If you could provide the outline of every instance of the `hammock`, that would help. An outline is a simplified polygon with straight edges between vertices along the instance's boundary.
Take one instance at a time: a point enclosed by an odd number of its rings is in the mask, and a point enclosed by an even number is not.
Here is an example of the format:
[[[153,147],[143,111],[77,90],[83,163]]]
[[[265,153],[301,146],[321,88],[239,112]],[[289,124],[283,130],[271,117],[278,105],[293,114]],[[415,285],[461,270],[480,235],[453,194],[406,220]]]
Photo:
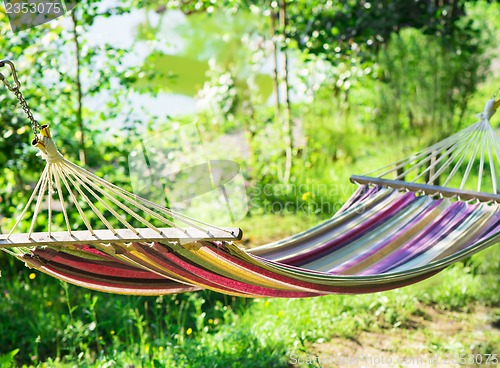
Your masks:
[[[350,178],[360,188],[333,218],[304,232],[283,240],[245,251],[236,244],[242,237],[241,229],[216,227],[165,208],[126,191],[65,159],[57,150],[47,125],[41,126],[35,121],[21,93],[13,64],[2,60],[0,66],[9,65],[16,85],[11,85],[1,73],[0,78],[19,99],[31,122],[35,138],[32,144],[38,148],[46,166],[31,196],[10,233],[0,236],[0,248],[32,267],[59,279],[84,287],[105,292],[140,295],[158,295],[207,289],[235,296],[297,298],[339,293],[371,293],[400,287],[421,281],[439,272],[450,265],[500,241],[500,212],[496,164],[500,161],[500,140],[489,124],[490,119],[500,104],[500,100],[489,100],[477,123],[450,137],[422,151],[377,171]],[[43,233],[34,232],[37,216],[42,210],[48,213],[48,231]],[[87,230],[75,230],[66,210],[74,206]],[[54,231],[52,222],[57,206],[63,214],[65,231]],[[27,233],[16,233],[17,226],[32,212],[31,226]],[[115,229],[110,218],[115,219],[124,228]],[[477,175],[472,175],[473,169],[479,167]],[[472,181],[476,190],[469,190]]]

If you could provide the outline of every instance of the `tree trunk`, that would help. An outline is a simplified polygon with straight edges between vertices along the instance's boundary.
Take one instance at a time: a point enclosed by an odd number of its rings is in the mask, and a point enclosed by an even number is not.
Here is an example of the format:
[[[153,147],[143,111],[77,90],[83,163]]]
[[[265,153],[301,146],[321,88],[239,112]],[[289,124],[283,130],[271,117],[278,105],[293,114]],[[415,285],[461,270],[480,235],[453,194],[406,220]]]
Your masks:
[[[280,98],[279,83],[278,60],[278,48],[276,36],[276,19],[277,15],[271,7],[270,12],[270,32],[272,48],[273,73],[273,88],[275,100],[274,102],[275,114],[275,119],[278,120],[280,115]]]
[[[285,168],[283,179],[284,183],[289,183],[293,161],[293,132],[291,118],[289,78],[289,60],[287,52],[286,38],[287,26],[287,15],[286,8],[287,4],[286,0],[279,0],[279,14],[280,26],[282,34],[281,40],[282,40],[283,73],[284,93],[284,110],[283,123],[285,150],[286,157]]]
[[[79,157],[82,164],[85,165],[86,163],[86,150],[85,145],[86,141],[85,136],[85,132],[83,124],[82,110],[83,106],[83,96],[80,73],[81,69],[80,54],[80,47],[79,36],[77,30],[77,22],[75,14],[75,10],[71,12],[71,17],[73,24],[73,41],[75,45],[75,52],[76,74],[75,80],[76,84],[77,94],[77,105],[76,118],[77,124],[80,134],[80,146]]]
[[[439,186],[440,184],[440,178],[439,176],[435,178],[431,181],[431,179],[439,168],[437,166],[436,168],[436,163],[440,157],[440,154],[435,151],[432,151],[430,155],[432,156],[430,160],[429,165],[430,169],[427,172],[425,176],[425,180],[427,184]]]

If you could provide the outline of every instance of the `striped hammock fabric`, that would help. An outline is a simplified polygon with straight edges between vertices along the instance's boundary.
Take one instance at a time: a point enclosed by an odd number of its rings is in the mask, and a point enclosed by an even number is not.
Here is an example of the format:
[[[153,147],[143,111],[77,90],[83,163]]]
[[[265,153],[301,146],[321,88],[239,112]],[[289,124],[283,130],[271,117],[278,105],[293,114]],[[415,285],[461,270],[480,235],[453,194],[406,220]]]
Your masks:
[[[240,229],[217,227],[189,217],[126,191],[67,160],[57,149],[47,125],[40,125],[34,118],[21,94],[13,63],[2,59],[0,66],[10,66],[15,85],[11,85],[0,72],[0,80],[16,95],[28,116],[35,137],[32,143],[47,164],[25,207],[10,232],[0,236],[0,249],[22,260],[29,266],[62,280],[84,287],[106,292],[141,295],[157,295],[207,289],[235,296],[300,298],[337,293],[369,293],[401,287],[428,278],[450,265],[500,241],[499,186],[500,140],[488,121],[500,105],[500,100],[489,100],[479,121],[464,130],[413,155],[381,169],[371,176],[354,176],[350,179],[359,184],[359,189],[333,218],[309,230],[286,239],[249,250],[240,249],[235,242],[242,237]],[[47,210],[47,233],[35,232],[38,213]],[[70,209],[79,215],[87,230],[75,230],[68,214]],[[32,223],[27,233],[16,233],[17,226],[26,219]],[[64,220],[53,224],[53,211],[59,210]],[[470,190],[470,180],[477,180],[475,192]],[[474,166],[479,168],[477,176],[472,174]],[[456,181],[458,189],[451,188]]]
[[[433,275],[455,262],[500,241],[500,216],[498,204],[478,203],[473,204],[447,199],[436,199],[390,188],[361,186],[344,209],[329,221],[285,240],[245,251],[232,242],[160,243],[133,243],[129,245],[113,244],[99,250],[83,245],[68,249],[38,249],[21,257],[28,265],[63,280],[88,288],[115,293],[153,295],[191,291],[202,288],[237,296],[258,297],[283,297],[292,298],[324,295],[334,293],[369,293],[401,287],[420,281]]]

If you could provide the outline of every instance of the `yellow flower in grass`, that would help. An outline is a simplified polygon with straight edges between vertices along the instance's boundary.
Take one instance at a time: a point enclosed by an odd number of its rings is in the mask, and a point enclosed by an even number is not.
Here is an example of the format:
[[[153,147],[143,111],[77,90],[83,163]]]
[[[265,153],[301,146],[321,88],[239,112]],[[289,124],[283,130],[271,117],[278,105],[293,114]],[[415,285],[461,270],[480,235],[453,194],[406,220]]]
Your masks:
[[[186,333],[188,336],[192,334],[193,331],[192,328],[188,328],[186,331]]]
[[[305,192],[302,196],[302,200],[304,201],[307,201],[312,195],[312,193],[308,191],[309,192]]]
[[[30,273],[29,278],[30,280],[34,280],[36,278],[36,274],[34,273]]]

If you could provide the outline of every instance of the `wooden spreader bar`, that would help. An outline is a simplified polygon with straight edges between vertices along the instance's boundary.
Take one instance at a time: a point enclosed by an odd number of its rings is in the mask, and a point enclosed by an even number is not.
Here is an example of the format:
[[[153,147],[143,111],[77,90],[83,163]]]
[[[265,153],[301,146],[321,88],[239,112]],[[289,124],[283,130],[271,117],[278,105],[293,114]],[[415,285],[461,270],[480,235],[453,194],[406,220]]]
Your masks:
[[[493,201],[500,202],[500,195],[496,194],[449,188],[426,184],[420,184],[402,181],[400,180],[392,180],[373,177],[351,175],[350,179],[353,183],[378,185],[398,189],[405,189],[414,192],[423,192],[428,195],[433,195],[440,194],[444,197],[452,198],[453,197],[458,197],[462,200],[478,200],[482,202],[488,202]]]
[[[199,240],[218,241],[234,241],[241,240],[242,236],[242,230],[238,228],[221,228],[221,230],[211,229],[209,235],[204,231],[193,228],[178,229],[174,228],[159,228],[161,234],[149,228],[137,228],[138,235],[128,229],[118,229],[116,235],[109,230],[94,230],[94,236],[88,231],[72,231],[71,235],[67,232],[52,232],[50,237],[47,232],[43,232],[33,233],[29,238],[27,233],[19,234],[12,234],[8,240],[6,234],[0,235],[0,248],[5,248],[28,247],[50,245],[101,244],[111,243],[154,242],[179,241],[185,243]]]

